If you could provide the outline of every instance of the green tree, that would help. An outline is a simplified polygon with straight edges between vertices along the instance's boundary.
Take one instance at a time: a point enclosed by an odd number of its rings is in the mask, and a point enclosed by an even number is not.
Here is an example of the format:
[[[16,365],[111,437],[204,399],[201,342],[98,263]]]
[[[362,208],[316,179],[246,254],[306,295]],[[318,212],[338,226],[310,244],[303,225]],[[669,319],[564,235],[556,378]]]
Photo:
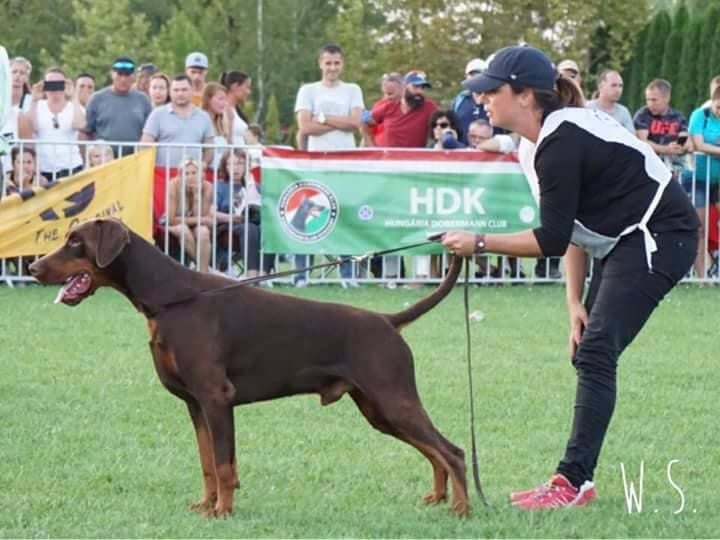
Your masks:
[[[265,120],[265,127],[264,131],[265,135],[265,143],[269,145],[278,144],[280,141],[281,128],[278,101],[273,93],[268,101],[267,112]]]
[[[191,19],[190,15],[183,10],[175,9],[172,14],[152,40],[149,49],[149,58],[171,77],[183,72],[185,58],[191,51],[208,51],[208,45],[201,33],[197,31],[195,20]]]
[[[585,79],[585,85],[589,88],[596,88],[597,77],[610,62],[609,39],[609,31],[608,26],[604,25],[598,25],[591,40],[589,52],[589,57],[588,74]]]
[[[671,26],[671,19],[666,11],[661,11],[654,16],[649,27],[644,53],[642,78],[645,84],[661,75],[663,55]]]
[[[674,107],[688,114],[696,105],[699,96],[698,91],[698,86],[696,83],[698,76],[697,54],[701,46],[701,37],[703,22],[702,17],[693,17],[690,21],[686,28],[686,34],[683,40],[679,72],[678,83],[673,98]],[[706,94],[704,88],[702,94]]]
[[[649,28],[648,24],[639,34],[636,40],[632,58],[629,63],[629,67],[625,79],[625,89],[624,96],[631,111],[638,109],[643,100],[643,93],[646,83],[644,79],[644,54]]]
[[[33,66],[33,80],[39,80],[45,68],[49,67],[47,51],[51,51],[55,54],[51,61],[54,64],[59,62],[60,54],[58,47],[59,36],[68,35],[75,31],[75,4],[62,0],[0,0],[0,11],[2,18],[0,38],[10,57],[23,56],[30,60]]]
[[[243,105],[242,109],[247,118],[249,122],[254,123],[258,121],[256,114],[256,108],[254,99],[249,99]]]
[[[100,80],[108,74],[111,63],[116,57],[127,56],[138,60],[148,48],[149,24],[144,15],[132,12],[129,0],[72,0],[71,4],[74,13],[77,31],[63,36],[60,51],[46,51],[43,60],[47,63],[51,62],[62,63],[71,74],[83,71],[90,72]]]
[[[720,74],[720,25],[718,25],[712,41],[711,50],[710,72],[712,79]]]
[[[679,84],[678,74],[681,60],[682,44],[685,34],[685,29],[689,20],[689,15],[684,2],[678,7],[672,22],[672,29],[667,41],[662,61],[662,65],[660,75],[662,78],[670,81],[675,85]]]
[[[714,74],[711,63],[712,62],[711,53],[712,44],[720,22],[720,7],[716,4],[712,4],[703,12],[702,19],[702,28],[700,36],[700,46],[697,50],[696,63],[697,61],[697,71],[695,79],[696,87],[696,96],[700,99],[704,99],[710,79]]]

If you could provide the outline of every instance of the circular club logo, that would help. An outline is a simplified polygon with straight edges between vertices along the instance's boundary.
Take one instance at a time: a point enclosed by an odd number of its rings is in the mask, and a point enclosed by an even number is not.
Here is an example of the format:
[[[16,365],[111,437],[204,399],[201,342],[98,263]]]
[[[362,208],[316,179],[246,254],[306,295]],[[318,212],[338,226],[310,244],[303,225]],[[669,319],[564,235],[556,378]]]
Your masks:
[[[281,195],[278,210],[283,225],[286,231],[294,238],[301,241],[310,242],[318,241],[328,236],[335,226],[338,214],[338,209],[336,197],[326,186],[318,182],[310,180],[302,180],[289,185]]]
[[[362,205],[358,210],[358,218],[362,221],[371,221],[374,215],[374,211],[372,207],[368,205]]]
[[[519,214],[520,219],[523,223],[528,224],[532,222],[535,218],[535,213],[536,215],[535,209],[529,206],[525,206],[520,209]]]

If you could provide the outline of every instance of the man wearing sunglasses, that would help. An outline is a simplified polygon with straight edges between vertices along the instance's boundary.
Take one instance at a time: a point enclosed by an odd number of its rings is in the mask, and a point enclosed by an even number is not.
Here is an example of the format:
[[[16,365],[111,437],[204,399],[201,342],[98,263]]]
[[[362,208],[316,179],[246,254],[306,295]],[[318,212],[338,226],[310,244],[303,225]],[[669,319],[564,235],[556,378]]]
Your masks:
[[[432,87],[425,73],[421,71],[415,70],[407,73],[404,79],[404,87],[402,96],[399,101],[389,100],[378,102],[371,112],[370,126],[378,124],[384,124],[385,146],[390,147],[421,148],[426,146],[429,135],[430,118],[437,109],[436,103],[425,97],[425,90]]]
[[[471,146],[468,136],[468,130],[471,123],[477,120],[488,120],[479,94],[475,94],[467,89],[463,89],[454,99],[452,105],[452,111],[457,115],[460,125],[459,142],[464,145]],[[487,66],[487,62],[480,58],[473,58],[467,64],[465,70],[465,80],[470,79],[483,72]]]
[[[112,81],[111,85],[93,94],[88,104],[87,111],[87,126],[82,134],[86,140],[102,139],[108,141],[119,141],[134,143],[140,140],[145,123],[152,110],[149,98],[143,93],[132,88],[135,81],[135,63],[131,58],[121,57],[113,62],[111,71]],[[124,145],[120,147],[114,146],[113,150],[116,157],[133,153],[135,148],[131,145]]]
[[[371,116],[367,126],[370,128],[381,123],[384,127],[384,146],[400,148],[424,148],[427,144],[430,132],[430,119],[438,108],[435,102],[425,97],[425,89],[432,87],[424,71],[415,70],[405,74],[402,97],[398,100],[382,100],[376,103],[371,112]],[[401,258],[396,256],[383,257],[384,271],[384,278],[398,278],[401,273]]]

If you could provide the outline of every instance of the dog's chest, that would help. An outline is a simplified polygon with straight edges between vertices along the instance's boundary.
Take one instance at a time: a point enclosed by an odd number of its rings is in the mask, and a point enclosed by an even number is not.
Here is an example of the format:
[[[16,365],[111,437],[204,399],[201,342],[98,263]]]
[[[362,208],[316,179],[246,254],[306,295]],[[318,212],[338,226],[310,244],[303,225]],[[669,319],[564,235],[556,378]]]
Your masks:
[[[149,344],[152,354],[156,371],[163,385],[170,390],[184,390],[185,386],[179,374],[175,353],[164,341],[156,323],[153,319],[149,319],[148,322],[150,334],[150,340]]]

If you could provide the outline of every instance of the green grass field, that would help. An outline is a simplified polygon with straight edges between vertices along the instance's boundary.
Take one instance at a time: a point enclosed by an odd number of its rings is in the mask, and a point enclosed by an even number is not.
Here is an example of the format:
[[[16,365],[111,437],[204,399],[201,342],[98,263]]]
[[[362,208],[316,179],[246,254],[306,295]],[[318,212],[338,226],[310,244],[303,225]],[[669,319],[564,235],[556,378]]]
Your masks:
[[[445,506],[425,507],[420,499],[431,487],[431,468],[415,450],[370,428],[347,397],[329,408],[320,407],[318,396],[305,396],[235,408],[240,481],[232,519],[208,521],[187,509],[201,493],[201,476],[193,431],[184,404],[161,388],[150,359],[145,319],[114,291],[103,290],[76,308],[51,305],[57,288],[36,286],[13,290],[0,287],[0,346],[3,369],[0,384],[0,537],[167,537],[218,538],[241,537],[515,537],[531,538],[584,537],[717,537],[720,533],[720,440],[717,399],[719,383],[717,335],[720,324],[719,290],[681,287],[671,294],[621,360],[618,404],[596,476],[600,497],[590,508],[527,514],[510,508],[506,498],[512,489],[528,488],[546,479],[562,454],[571,419],[575,376],[566,353],[566,319],[562,287],[473,288],[470,309],[483,311],[485,320],[472,323],[477,422],[482,480],[493,507],[484,511],[473,492],[471,518],[459,521]],[[421,396],[436,425],[450,439],[469,451],[469,423],[461,289],[404,333],[414,352]],[[428,290],[388,290],[367,286],[357,292],[325,287],[285,292],[385,311],[398,311]],[[620,463],[638,486],[640,462],[645,462],[643,512],[627,514]],[[684,510],[677,513],[682,498],[666,476],[670,460],[681,460],[672,467],[672,480],[684,493]]]

